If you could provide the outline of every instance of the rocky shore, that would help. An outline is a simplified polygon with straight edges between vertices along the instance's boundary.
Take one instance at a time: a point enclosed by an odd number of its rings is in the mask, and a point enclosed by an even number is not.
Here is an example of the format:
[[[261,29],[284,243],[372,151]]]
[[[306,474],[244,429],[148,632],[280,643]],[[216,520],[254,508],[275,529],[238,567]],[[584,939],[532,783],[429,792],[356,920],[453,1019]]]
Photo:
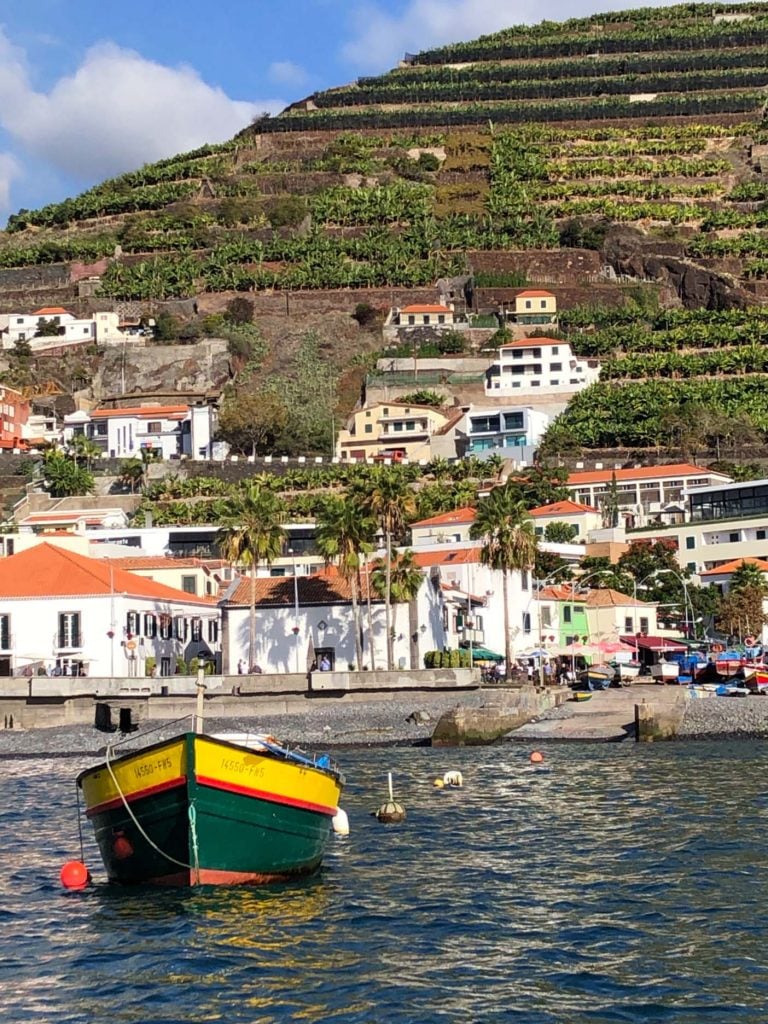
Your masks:
[[[488,700],[486,693],[478,691],[464,694],[398,694],[390,699],[367,702],[342,703],[314,701],[310,710],[301,710],[288,714],[219,719],[206,718],[206,731],[210,733],[256,732],[273,735],[283,743],[315,749],[404,745],[413,745],[429,739],[441,715],[459,704],[465,707],[480,707]],[[0,731],[0,757],[31,757],[97,755],[103,751],[108,743],[123,739],[118,732],[107,734],[91,727],[68,726],[45,729]],[[120,750],[157,741],[179,732],[178,723],[163,724],[154,722],[130,734]]]

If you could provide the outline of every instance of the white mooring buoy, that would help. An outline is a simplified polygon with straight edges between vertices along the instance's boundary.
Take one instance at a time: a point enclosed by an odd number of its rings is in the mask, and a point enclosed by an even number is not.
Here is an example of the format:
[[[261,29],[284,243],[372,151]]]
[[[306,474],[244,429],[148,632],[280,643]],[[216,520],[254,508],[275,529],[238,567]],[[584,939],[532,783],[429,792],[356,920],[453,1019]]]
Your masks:
[[[447,787],[459,788],[463,786],[463,777],[461,772],[456,770],[448,771],[443,775],[443,784]]]
[[[347,814],[343,809],[339,807],[332,819],[332,827],[335,834],[343,836],[348,836],[350,832],[349,820]]]
[[[385,823],[399,823],[405,820],[406,816],[405,808],[399,803],[394,800],[393,790],[392,773],[388,772],[388,786],[389,798],[388,802],[377,809],[375,815],[380,822]]]

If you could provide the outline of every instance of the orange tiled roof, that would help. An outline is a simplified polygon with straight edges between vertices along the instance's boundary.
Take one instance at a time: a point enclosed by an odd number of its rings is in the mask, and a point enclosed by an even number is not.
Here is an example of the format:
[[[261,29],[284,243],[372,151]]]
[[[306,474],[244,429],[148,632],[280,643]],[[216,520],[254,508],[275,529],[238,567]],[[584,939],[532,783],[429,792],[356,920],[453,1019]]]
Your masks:
[[[480,547],[468,547],[458,548],[453,545],[446,545],[444,550],[419,551],[418,549],[413,551],[414,562],[420,568],[428,568],[443,565],[476,564],[480,562]]]
[[[581,471],[570,474],[567,482],[569,487],[595,483],[610,482],[614,474],[617,482],[635,480],[663,479],[674,477],[706,476],[714,473],[719,476],[726,476],[706,468],[685,463],[654,466],[645,466],[626,469]]]
[[[538,595],[540,599],[568,602],[583,603],[586,601],[586,595],[566,584],[553,585],[543,588]]]
[[[599,513],[599,510],[587,505],[570,500],[564,500],[530,509],[528,514],[533,517],[544,517],[556,515],[569,515],[581,513]]]
[[[546,297],[551,298],[555,297],[553,293],[545,290],[526,290],[517,294],[514,298],[532,298],[537,297],[542,298]]]
[[[170,405],[168,406],[153,406],[131,407],[112,409],[97,409],[90,413],[91,419],[126,416],[131,416],[143,418],[151,418],[184,415],[189,412],[189,407],[185,405]]]
[[[27,599],[57,597],[82,597],[103,596],[115,593],[158,601],[211,605],[210,600],[183,592],[112,565],[108,561],[90,558],[51,543],[45,542],[0,560],[0,598],[14,598]]]
[[[587,607],[624,607],[628,606],[647,607],[652,607],[649,603],[643,601],[609,588],[589,590],[586,600]]]
[[[709,576],[731,574],[737,571],[742,565],[746,564],[755,566],[762,572],[768,573],[768,561],[751,556],[735,559],[710,569],[704,571],[699,574],[701,576]]]
[[[555,339],[543,337],[535,337],[537,338],[523,339],[505,344],[501,346],[502,350],[529,348],[534,348],[550,346],[569,346],[569,342],[562,339]]]
[[[69,315],[73,315],[69,311],[61,307],[44,307],[30,314],[34,316]]]
[[[203,567],[204,563],[201,559],[192,557],[188,558],[177,558],[166,556],[106,556],[105,560],[112,564],[129,571],[135,569],[155,569],[194,568]]]
[[[426,304],[414,304],[401,308],[400,313],[452,313],[453,311],[447,306],[436,304],[432,305]]]
[[[310,576],[299,576],[294,580],[294,576],[260,578],[256,578],[256,606],[293,607],[296,600],[294,584],[297,583],[299,607],[323,605],[351,604],[351,590],[349,582],[335,572],[326,571]],[[229,606],[249,606],[251,599],[251,581],[249,577],[241,577],[225,602]],[[361,596],[367,600],[366,576],[364,576]],[[372,593],[373,603],[382,600]]]
[[[442,513],[411,524],[411,527],[421,527],[451,525],[466,525],[471,524],[475,521],[476,515],[475,507],[467,506],[461,508]]]

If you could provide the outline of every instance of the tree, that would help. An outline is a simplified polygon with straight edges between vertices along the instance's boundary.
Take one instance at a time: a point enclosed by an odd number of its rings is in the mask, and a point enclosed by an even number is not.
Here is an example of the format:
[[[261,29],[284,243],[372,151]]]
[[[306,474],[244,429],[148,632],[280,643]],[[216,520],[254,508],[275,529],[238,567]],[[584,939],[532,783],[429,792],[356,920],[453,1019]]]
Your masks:
[[[741,640],[748,636],[759,637],[768,618],[764,611],[765,586],[762,582],[760,586],[747,585],[735,590],[731,588],[718,602],[716,610],[716,618],[719,626],[723,631],[736,636]]]
[[[140,486],[144,478],[144,468],[140,459],[135,457],[121,461],[119,475],[119,481],[121,485],[129,488],[131,493],[136,493],[136,489]]]
[[[403,533],[408,522],[415,513],[416,507],[414,495],[404,474],[394,467],[378,467],[370,478],[368,491],[364,503],[367,512],[376,520],[384,534],[386,550],[385,577],[385,611],[387,642],[387,667],[390,672],[393,668],[393,647],[391,625],[391,603],[392,541]]]
[[[380,596],[384,596],[386,592],[387,580],[387,569],[390,569],[390,580],[391,596],[396,606],[401,603],[408,604],[414,601],[424,581],[424,576],[415,561],[413,550],[406,550],[395,555],[390,566],[380,558],[375,560],[372,567],[371,584],[375,592]],[[395,606],[392,628],[393,640],[397,630],[397,610]]]
[[[578,534],[578,528],[572,524],[559,521],[555,521],[547,524],[544,533],[544,539],[551,543],[567,544],[572,542]]]
[[[52,497],[63,497],[92,494],[94,487],[94,479],[92,474],[78,465],[60,451],[52,451],[46,455],[43,464],[43,473],[44,485]]]
[[[768,594],[768,586],[763,571],[754,563],[743,560],[741,564],[731,577],[729,590],[734,591],[738,591],[750,588],[758,590],[765,595]]]
[[[333,561],[338,567],[340,575],[347,581],[350,587],[355,633],[355,645],[358,670],[363,666],[361,613],[359,605],[362,555],[373,550],[375,523],[371,517],[364,514],[354,503],[338,497],[332,497],[322,507],[316,518],[316,547],[328,565]],[[372,650],[373,640],[371,636],[370,645]]]
[[[248,481],[241,494],[230,501],[217,537],[217,541],[223,556],[232,563],[248,567],[250,571],[249,654],[249,668],[253,668],[256,663],[256,573],[260,564],[270,565],[282,553],[287,534],[283,526],[286,510],[284,502],[279,497],[259,483]]]
[[[52,317],[48,319],[44,317],[39,317],[35,337],[55,337],[65,332],[61,326],[59,317]]]
[[[224,400],[219,415],[217,437],[229,443],[235,451],[246,455],[272,452],[278,438],[288,422],[288,413],[279,395],[270,391],[247,392],[239,390]]]
[[[90,471],[93,460],[97,458],[101,455],[102,451],[101,447],[94,441],[83,434],[75,434],[72,439],[71,446],[75,459],[79,463],[83,463],[86,469]]]
[[[537,538],[535,534],[533,521],[528,514],[524,503],[520,500],[518,488],[508,483],[494,489],[478,503],[476,517],[470,532],[471,537],[482,539],[481,559],[484,564],[495,570],[502,572],[503,584],[505,645],[505,655],[508,672],[513,662],[510,626],[509,591],[509,577],[511,572],[533,569],[537,548]]]
[[[562,582],[573,578],[574,573],[565,560],[555,553],[542,550],[541,548],[537,548],[534,565],[534,573],[537,580],[542,580],[557,573],[558,581]]]
[[[154,333],[154,337],[156,341],[163,342],[172,342],[178,340],[180,325],[177,318],[166,312],[162,312],[155,318]]]

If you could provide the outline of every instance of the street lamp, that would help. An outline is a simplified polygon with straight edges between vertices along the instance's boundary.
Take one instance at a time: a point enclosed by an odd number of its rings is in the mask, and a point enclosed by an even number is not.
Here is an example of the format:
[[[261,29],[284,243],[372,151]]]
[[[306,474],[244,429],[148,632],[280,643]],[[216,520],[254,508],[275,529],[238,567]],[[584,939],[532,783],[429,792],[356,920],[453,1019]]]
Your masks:
[[[681,583],[684,594],[684,628],[686,641],[689,637],[689,622],[695,634],[695,618],[692,604],[690,597],[686,580],[678,573],[670,568],[662,568],[655,570],[638,583],[635,583],[634,592],[635,600],[637,600],[637,592],[647,580],[652,579],[662,574],[671,574]],[[635,618],[637,610],[636,604],[634,610],[633,622],[636,626]]]
[[[300,673],[300,653],[299,649],[300,639],[299,614],[299,598],[298,587],[297,570],[294,549],[289,547],[288,552],[292,559],[294,590],[294,604],[295,624],[292,630],[294,634],[296,642],[295,646],[296,650],[295,656],[296,662],[296,673]]]

